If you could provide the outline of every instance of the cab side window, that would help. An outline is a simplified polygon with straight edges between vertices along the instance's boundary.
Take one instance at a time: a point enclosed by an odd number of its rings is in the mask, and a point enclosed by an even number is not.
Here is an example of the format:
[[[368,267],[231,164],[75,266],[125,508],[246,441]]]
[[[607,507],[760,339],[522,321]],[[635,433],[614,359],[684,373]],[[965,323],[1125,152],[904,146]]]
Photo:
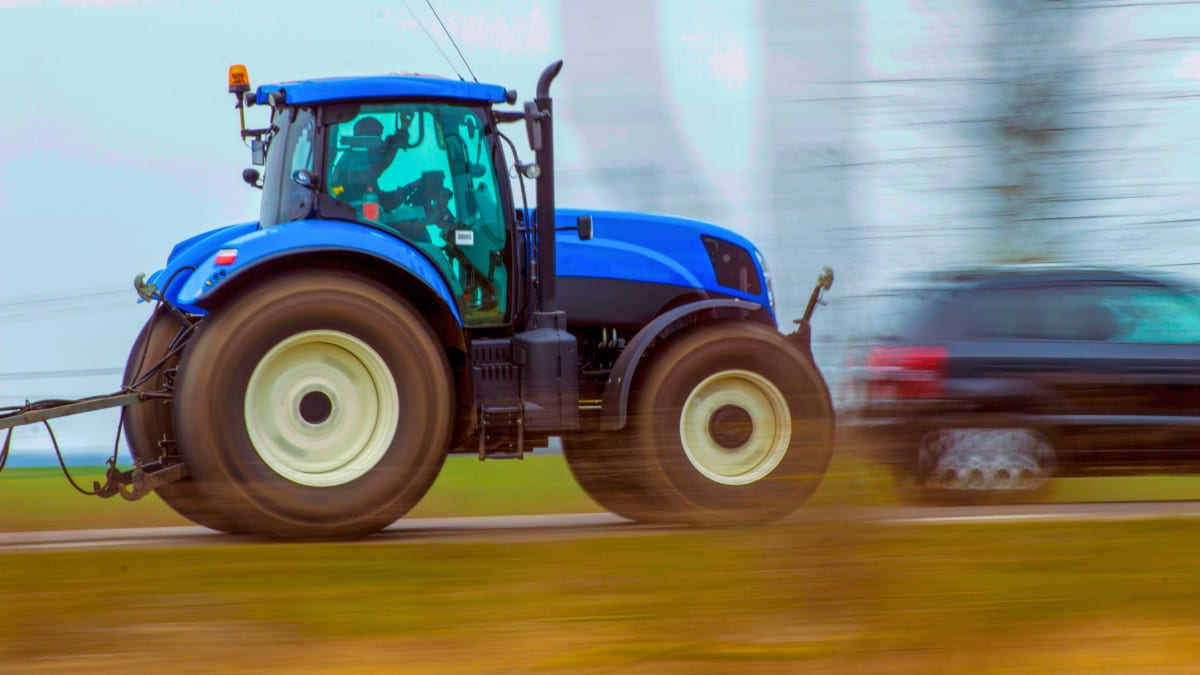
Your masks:
[[[363,104],[352,118],[330,126],[327,136],[325,184],[328,194],[352,206],[359,219],[391,231],[423,251],[442,270],[453,291],[465,322],[471,325],[500,324],[506,319],[508,279],[506,261],[509,250],[491,150],[480,113],[468,107],[434,104]]]

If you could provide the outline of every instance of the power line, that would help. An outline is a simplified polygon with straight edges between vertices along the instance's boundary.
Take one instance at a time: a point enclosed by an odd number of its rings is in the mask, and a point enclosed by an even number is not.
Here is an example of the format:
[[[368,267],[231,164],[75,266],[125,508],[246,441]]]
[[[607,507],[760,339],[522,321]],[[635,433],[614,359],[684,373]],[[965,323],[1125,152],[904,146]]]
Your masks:
[[[52,379],[75,377],[85,377],[98,376],[121,375],[124,371],[120,368],[110,367],[108,368],[71,369],[37,371],[13,372],[0,372],[0,380]]]
[[[406,0],[401,0],[403,5],[427,37],[433,44],[460,80],[465,80],[460,73],[423,23],[411,9]]]
[[[132,287],[123,287],[106,290],[85,290],[69,292],[65,294],[43,294],[24,296],[11,296],[11,298],[0,298],[0,309],[14,306],[53,302],[59,302],[86,298],[121,295],[127,297],[133,297]]]
[[[477,84],[479,81],[457,44],[453,37],[441,19],[439,14],[432,4],[430,0],[426,0],[427,4],[450,41],[470,74]]]

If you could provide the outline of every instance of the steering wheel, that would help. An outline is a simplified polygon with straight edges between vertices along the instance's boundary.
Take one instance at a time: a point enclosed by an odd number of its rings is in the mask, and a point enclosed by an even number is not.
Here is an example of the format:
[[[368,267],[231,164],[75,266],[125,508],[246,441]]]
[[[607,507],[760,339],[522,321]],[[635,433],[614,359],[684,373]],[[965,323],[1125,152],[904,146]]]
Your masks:
[[[444,188],[444,171],[427,171],[418,179],[399,188],[400,196],[400,204],[420,208],[424,211],[428,222],[438,226],[444,231],[454,226],[454,220],[449,208],[449,199],[453,196],[451,192]]]

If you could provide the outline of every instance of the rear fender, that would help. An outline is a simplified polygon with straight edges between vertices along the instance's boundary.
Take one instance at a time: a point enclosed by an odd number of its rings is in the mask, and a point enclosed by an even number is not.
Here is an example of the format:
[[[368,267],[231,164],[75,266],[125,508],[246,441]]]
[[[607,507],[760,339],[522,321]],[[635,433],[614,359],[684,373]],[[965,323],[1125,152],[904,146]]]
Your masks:
[[[198,266],[231,241],[256,231],[260,225],[256,222],[222,227],[196,235],[178,243],[171,252],[164,268],[152,274],[147,281],[157,288],[157,296],[170,302],[185,311],[196,314],[205,314],[203,310],[197,307],[179,303],[177,299],[180,290]]]
[[[725,318],[732,314],[739,318],[760,317],[765,314],[763,306],[754,302],[731,299],[708,299],[681,305],[662,314],[643,327],[627,344],[614,365],[606,384],[602,401],[602,429],[615,430],[623,428],[626,424],[628,400],[636,369],[654,341],[671,333],[677,328],[676,324],[690,320],[708,320]]]
[[[410,243],[374,228],[341,221],[300,221],[281,226],[256,230],[225,242],[220,248],[237,250],[236,259],[228,264],[217,264],[217,250],[211,250],[185,282],[178,285],[174,295],[167,294],[167,299],[180,308],[196,307],[207,312],[222,289],[235,285],[234,281],[244,279],[265,263],[278,263],[280,257],[298,256],[309,264],[314,257],[319,259],[322,253],[347,252],[367,255],[401,269],[417,279],[439,298],[461,329],[462,319],[448,283],[442,273],[427,256]]]

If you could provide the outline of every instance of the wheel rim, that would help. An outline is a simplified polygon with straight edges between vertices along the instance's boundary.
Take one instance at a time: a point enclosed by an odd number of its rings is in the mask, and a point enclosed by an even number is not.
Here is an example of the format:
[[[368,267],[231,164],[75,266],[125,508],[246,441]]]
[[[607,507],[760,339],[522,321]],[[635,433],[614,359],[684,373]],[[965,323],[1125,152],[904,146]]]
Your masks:
[[[770,474],[785,457],[791,440],[791,418],[786,399],[780,390],[766,378],[756,373],[743,370],[728,370],[711,375],[694,388],[684,403],[680,420],[680,436],[685,454],[695,469],[708,479],[724,485],[743,485],[752,483]],[[741,423],[743,427],[733,431],[721,429],[722,424]],[[749,429],[744,428],[748,418]]]
[[[321,330],[299,333],[280,342],[263,356],[249,378],[244,409],[247,431],[256,452],[268,467],[291,482],[309,486],[324,487],[346,484],[364,475],[386,454],[398,427],[399,405],[395,381],[385,361],[375,350],[356,337],[336,331]]]

